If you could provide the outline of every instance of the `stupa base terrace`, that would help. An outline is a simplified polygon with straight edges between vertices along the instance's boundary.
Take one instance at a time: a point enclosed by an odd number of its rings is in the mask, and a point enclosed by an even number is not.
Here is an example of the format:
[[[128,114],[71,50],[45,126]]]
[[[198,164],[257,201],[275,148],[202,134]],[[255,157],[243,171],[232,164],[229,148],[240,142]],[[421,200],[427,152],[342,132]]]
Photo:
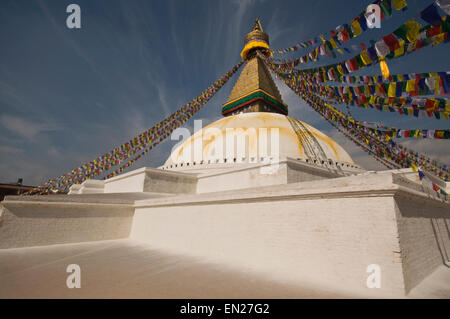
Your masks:
[[[275,164],[218,165],[215,169],[183,171],[143,168],[103,181],[88,180],[81,185],[73,186],[70,195],[30,196],[9,196],[1,203],[0,240],[0,298],[90,298],[118,297],[191,298],[289,298],[312,297],[407,297],[450,298],[450,238],[449,234],[450,205],[423,187],[416,173],[409,169],[369,172],[354,167],[344,171],[332,166],[311,166],[304,161],[286,158]],[[66,266],[78,263],[82,272],[82,289],[66,288]],[[380,265],[381,288],[367,288],[368,265]],[[269,175],[261,171],[263,167],[275,169]],[[436,180],[444,189],[449,190],[448,183]]]

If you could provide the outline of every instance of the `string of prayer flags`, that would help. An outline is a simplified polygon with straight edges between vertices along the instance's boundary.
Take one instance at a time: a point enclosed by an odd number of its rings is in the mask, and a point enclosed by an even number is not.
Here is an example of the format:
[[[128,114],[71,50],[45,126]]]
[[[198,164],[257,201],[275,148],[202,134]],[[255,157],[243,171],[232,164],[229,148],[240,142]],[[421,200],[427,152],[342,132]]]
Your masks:
[[[428,189],[434,191],[438,197],[439,197],[443,196],[446,201],[448,197],[448,193],[441,187],[435,183],[433,181],[421,167],[416,167],[414,164],[413,170],[417,172],[420,180],[421,180],[423,186]]]
[[[71,185],[76,184],[80,184],[87,179],[91,178],[98,175],[114,166],[121,164],[122,161],[132,156],[141,152],[140,154],[120,168],[120,172],[131,165],[158,144],[170,135],[172,131],[184,124],[187,120],[200,110],[202,106],[210,100],[236,72],[242,66],[245,61],[241,61],[228,72],[187,104],[168,117],[151,128],[113,150],[98,157],[90,162],[85,163],[62,176],[52,179],[28,192],[27,195],[35,194],[66,193]]]
[[[303,87],[295,85],[294,79],[286,77],[270,64],[270,60],[261,54],[259,55],[273,73],[304,100],[327,121],[332,122],[346,131],[351,136],[353,141],[357,140],[360,145],[364,145],[363,149],[366,151],[370,149],[369,154],[378,159],[384,164],[389,167],[393,167],[394,164],[400,167],[407,167],[420,166],[424,167],[427,171],[431,172],[443,180],[448,180],[450,171],[448,167],[419,153],[412,151],[393,141],[393,129],[387,131],[392,133],[379,132],[369,127],[363,123],[355,120],[351,117],[347,116],[343,113],[324,101],[312,91],[310,85]],[[425,133],[423,131],[409,130],[404,130],[403,133],[416,135]],[[439,135],[445,136],[446,132],[443,130]],[[435,129],[434,134],[437,134]]]
[[[381,40],[376,44],[377,52],[380,57],[384,57],[389,54],[390,50],[394,52],[395,56],[400,56],[404,54],[404,43],[410,43],[416,41],[420,34],[421,26],[422,25],[413,19],[410,19],[394,31],[392,35],[388,35]],[[336,42],[340,45],[341,43],[339,39],[335,40],[332,36],[329,40],[325,40],[321,34],[322,44],[309,53],[300,58],[294,59],[288,61],[282,60],[281,63],[289,64],[291,66],[295,66],[312,61],[317,61],[321,55],[327,55],[336,58],[336,55],[333,50],[337,49],[340,54],[345,54],[340,48],[339,51]],[[360,34],[361,30],[361,26],[365,26],[365,23],[362,24],[356,17],[351,25],[354,34]],[[354,51],[360,52],[361,48],[366,51],[367,47],[363,42],[360,49],[358,45],[351,45]],[[348,48],[343,48],[348,53],[352,52]],[[319,55],[314,55],[317,48],[319,52]],[[436,10],[437,17],[440,17]],[[433,32],[437,32],[437,30],[433,30]],[[398,37],[401,41],[397,41]]]
[[[307,48],[320,42],[319,41],[319,37],[322,43],[329,43],[335,50],[342,44],[360,35],[369,29],[370,29],[367,24],[366,10],[364,10],[349,22],[338,26],[334,29],[324,33],[310,40],[300,42],[290,47],[280,49],[272,50],[273,53],[278,53],[282,54],[297,51],[301,48]],[[406,0],[379,0],[372,3],[380,6],[381,12],[380,20],[381,20],[392,15],[392,7],[399,11],[405,11],[407,8],[407,4]]]
[[[450,29],[450,20],[443,17],[437,26],[428,25],[422,28],[416,40],[412,42],[406,41],[400,37],[402,33],[398,31],[399,39],[394,33],[384,36],[377,41],[372,41],[373,44],[361,53],[346,61],[318,68],[306,69],[301,70],[295,69],[293,67],[317,58],[310,54],[281,64],[277,63],[273,60],[269,62],[281,72],[290,72],[303,73],[316,72],[323,69],[327,72],[331,69],[335,69],[338,78],[347,74],[364,68],[385,59],[391,59],[398,58],[419,50],[430,45],[435,46],[448,41],[448,32]],[[406,28],[406,34],[409,30],[418,27],[412,20],[408,20],[401,28]],[[416,35],[409,35],[412,40]],[[408,35],[404,37],[408,40]],[[352,66],[349,70],[348,65]]]
[[[346,75],[341,77],[340,80],[341,83],[350,84],[371,84],[387,82],[399,82],[418,79],[425,79],[430,77],[434,77],[440,75],[445,76],[445,81],[447,81],[450,74],[450,71],[443,71],[439,72],[420,73],[398,74],[391,74],[386,80],[381,76],[371,76],[367,75],[363,76],[358,76]],[[327,76],[324,78],[318,76],[318,73],[313,74],[314,78],[312,80],[316,83],[321,83],[329,81],[336,81],[338,78]]]
[[[358,86],[354,87],[350,86],[341,86],[321,85],[306,78],[289,74],[279,74],[284,81],[288,81],[292,87],[298,88],[301,90],[308,91],[331,100],[338,104],[355,105],[366,108],[374,108],[380,111],[395,112],[416,117],[424,117],[426,116],[449,120],[450,110],[450,99],[428,98],[424,98],[416,97],[417,92],[404,92],[409,87],[403,82],[382,83]],[[427,87],[423,86],[419,93],[423,95],[439,93],[441,81],[436,80],[434,81],[428,81]],[[418,91],[419,86],[415,82],[420,83],[418,76],[414,83],[412,91]],[[421,83],[427,83],[427,79]],[[435,76],[440,76],[437,72]]]

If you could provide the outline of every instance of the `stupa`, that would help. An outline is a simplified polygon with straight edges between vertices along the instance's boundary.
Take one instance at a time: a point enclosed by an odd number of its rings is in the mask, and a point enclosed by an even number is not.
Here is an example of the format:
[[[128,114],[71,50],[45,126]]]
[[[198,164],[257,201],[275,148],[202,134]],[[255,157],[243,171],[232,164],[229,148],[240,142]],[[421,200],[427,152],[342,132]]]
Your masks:
[[[450,297],[450,271],[444,265],[449,262],[450,240],[448,229],[450,205],[427,191],[411,169],[367,171],[357,165],[339,144],[307,123],[288,116],[288,108],[269,72],[256,53],[270,54],[269,39],[258,19],[245,39],[241,56],[247,61],[222,110],[223,118],[199,130],[176,148],[160,168],[145,167],[105,180],[87,180],[83,184],[72,186],[68,195],[44,196],[9,196],[1,203],[0,238],[0,298],[19,297],[204,297],[237,298],[319,296]],[[86,279],[84,288],[72,290],[65,287],[67,264],[79,264]],[[448,184],[430,176],[434,181],[449,192]],[[376,276],[379,284],[369,284]],[[329,294],[316,294],[321,289]]]
[[[263,61],[256,54],[257,49],[269,55],[269,36],[263,31],[260,21],[256,19],[252,31],[246,35],[241,56],[246,60],[246,64],[235,84],[226,103],[222,107],[222,114],[224,118],[212,123],[203,129],[198,131],[173,151],[161,169],[196,172],[211,172],[218,169],[244,167],[240,164],[258,164],[279,161],[289,161],[298,165],[292,164],[291,167],[298,167],[297,171],[307,174],[309,179],[320,179],[324,172],[326,176],[341,176],[363,171],[340,145],[324,134],[306,123],[288,116],[288,107],[283,101],[279,91]],[[307,169],[299,168],[305,163],[313,165]]]

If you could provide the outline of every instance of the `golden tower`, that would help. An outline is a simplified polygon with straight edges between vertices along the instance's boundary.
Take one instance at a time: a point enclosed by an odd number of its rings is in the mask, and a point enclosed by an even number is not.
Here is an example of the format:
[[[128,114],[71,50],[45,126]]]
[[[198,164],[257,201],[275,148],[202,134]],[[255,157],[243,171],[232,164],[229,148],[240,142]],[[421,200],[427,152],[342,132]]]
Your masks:
[[[258,50],[266,55],[270,54],[269,37],[263,30],[259,19],[256,19],[252,31],[245,36],[244,47],[241,53],[242,58],[246,60],[246,64],[234,86],[230,95],[227,101],[222,107],[222,115],[227,116],[239,113],[258,112],[266,112],[279,113],[284,115],[288,114],[287,105],[283,102],[279,91],[263,61],[257,56],[256,51]]]

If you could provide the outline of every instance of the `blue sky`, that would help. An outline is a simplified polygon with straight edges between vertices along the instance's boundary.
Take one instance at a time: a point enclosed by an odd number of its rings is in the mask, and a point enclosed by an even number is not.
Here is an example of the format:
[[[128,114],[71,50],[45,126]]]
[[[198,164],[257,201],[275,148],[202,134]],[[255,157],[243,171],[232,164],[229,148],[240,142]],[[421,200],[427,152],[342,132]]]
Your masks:
[[[270,35],[271,48],[283,48],[314,37],[352,19],[371,2],[358,0],[260,1],[253,0],[229,1],[84,0],[1,0],[0,8],[0,182],[13,182],[23,176],[25,184],[39,184],[52,177],[58,176],[130,139],[158,122],[193,98],[239,61],[244,37],[257,17],[261,19],[264,30]],[[283,84],[277,81],[284,100],[289,106],[290,115],[306,121],[338,141],[353,157],[357,163],[369,169],[382,169],[378,164],[341,135],[323,120]],[[434,48],[427,48],[389,63],[391,73],[450,71],[449,47],[447,43]],[[355,117],[361,120],[376,121],[401,128],[449,128],[448,121],[409,117],[372,110],[362,110],[352,107]],[[409,8],[406,12],[395,12],[391,18],[383,21],[381,30],[372,29],[348,44],[359,44],[392,32],[395,28],[418,13],[418,8],[424,8],[433,1],[424,0],[408,0]],[[450,150],[447,140],[405,140],[404,145],[432,156],[446,164],[450,164]],[[205,125],[220,118],[220,108],[226,99],[237,75],[186,125],[192,128],[194,119],[203,119]],[[176,141],[166,141],[149,153],[131,168],[162,165]],[[66,8],[71,2],[81,6],[81,29],[68,29],[65,22],[67,17]],[[366,74],[381,74],[377,65],[366,70]],[[339,61],[326,57],[319,62],[325,64]]]

